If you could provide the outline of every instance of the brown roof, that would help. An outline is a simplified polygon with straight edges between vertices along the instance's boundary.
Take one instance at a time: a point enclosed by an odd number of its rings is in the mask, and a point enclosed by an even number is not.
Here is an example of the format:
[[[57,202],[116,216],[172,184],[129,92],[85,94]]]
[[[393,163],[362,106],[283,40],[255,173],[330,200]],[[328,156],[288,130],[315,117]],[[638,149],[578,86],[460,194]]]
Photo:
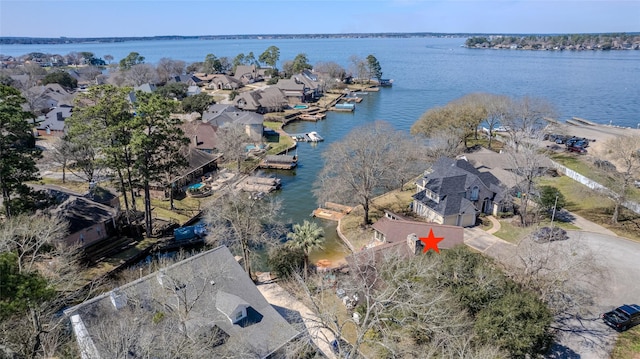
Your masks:
[[[383,234],[388,243],[405,242],[408,235],[415,234],[419,238],[428,236],[431,229],[435,237],[443,237],[444,239],[437,244],[439,248],[449,249],[464,243],[464,234],[463,227],[436,224],[436,223],[412,221],[400,220],[395,220],[385,217],[383,217],[372,225],[373,229]]]
[[[215,129],[211,124],[198,121],[194,121],[190,122],[186,122],[181,126],[187,138],[191,141],[189,146],[206,151],[212,151],[215,149],[217,142],[217,137]]]

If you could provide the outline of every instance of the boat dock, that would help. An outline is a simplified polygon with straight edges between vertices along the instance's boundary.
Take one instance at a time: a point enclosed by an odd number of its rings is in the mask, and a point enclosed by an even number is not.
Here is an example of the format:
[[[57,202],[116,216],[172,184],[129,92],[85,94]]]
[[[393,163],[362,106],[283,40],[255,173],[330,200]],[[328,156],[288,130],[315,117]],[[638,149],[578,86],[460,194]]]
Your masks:
[[[572,117],[571,121],[576,122],[582,125],[595,126],[597,126],[597,124],[591,121],[581,118],[576,117]],[[570,120],[566,121],[569,122],[569,121]]]
[[[240,181],[236,186],[236,188],[248,192],[259,192],[268,193],[278,189],[281,187],[281,181],[279,178],[271,177],[249,176]]]
[[[304,113],[297,116],[297,119],[305,121],[316,121],[321,120],[326,118],[326,114],[322,112],[313,114],[308,113]]]
[[[353,208],[351,207],[331,202],[326,202],[324,207],[320,207],[313,211],[312,216],[323,219],[338,221],[347,214],[351,212]]]
[[[355,109],[355,103],[336,103],[332,108],[333,111],[344,112],[353,112]]]
[[[294,169],[297,165],[297,156],[287,155],[267,155],[260,163],[258,167],[265,169]]]

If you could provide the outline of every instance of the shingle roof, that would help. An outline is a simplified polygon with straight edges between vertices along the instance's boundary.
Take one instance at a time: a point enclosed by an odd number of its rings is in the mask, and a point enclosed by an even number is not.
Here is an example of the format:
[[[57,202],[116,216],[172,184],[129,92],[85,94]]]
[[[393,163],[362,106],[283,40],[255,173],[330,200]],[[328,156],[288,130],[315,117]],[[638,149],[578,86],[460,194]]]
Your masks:
[[[63,106],[57,107],[48,112],[44,117],[44,121],[40,122],[37,128],[39,130],[46,130],[47,128],[53,131],[64,131],[65,127],[65,120],[71,116],[74,107],[64,105]]]
[[[402,220],[394,220],[387,217],[382,217],[372,225],[373,229],[383,234],[388,243],[406,242],[407,236],[411,234],[416,234],[418,238],[428,236],[431,229],[436,237],[445,237],[442,241],[438,243],[438,248],[451,248],[464,243],[464,231],[462,227],[423,222]]]
[[[265,358],[299,334],[264,298],[227,248],[222,246],[196,255],[134,281],[103,295],[91,299],[77,306],[65,310],[65,314],[70,317],[78,315],[102,357],[108,357],[111,353],[99,334],[102,326],[113,326],[112,336],[127,335],[123,327],[134,329],[133,336],[126,338],[142,345],[161,348],[162,343],[156,342],[162,334],[163,341],[185,334],[176,329],[160,333],[159,331],[175,321],[178,328],[184,327],[190,333],[209,331],[216,327],[228,335],[227,341],[218,347],[201,348],[212,358],[217,356],[218,350],[234,350],[240,355],[244,352],[253,353],[252,357]],[[243,320],[234,325],[216,306],[221,305],[230,307],[233,298],[238,298],[250,307],[253,316],[250,321]],[[113,304],[112,299],[119,304],[120,310]],[[157,316],[160,312],[165,314],[157,321]],[[219,297],[218,292],[229,293]],[[216,303],[221,297],[224,303]]]
[[[69,222],[69,232],[74,233],[92,226],[96,224],[105,222],[113,219],[117,215],[117,210],[109,206],[101,204],[80,196],[71,195],[67,193],[57,192],[58,199],[62,201],[52,212],[61,216]]]
[[[497,195],[493,200],[497,201],[501,200],[503,191],[499,180],[492,174],[488,172],[482,172],[475,168],[472,164],[465,160],[461,159],[453,159],[444,157],[439,159],[432,165],[431,170],[426,176],[418,180],[418,184],[432,192],[440,198],[437,202],[427,196],[425,190],[414,195],[413,198],[421,202],[441,215],[445,216],[462,213],[471,213],[475,211],[475,207],[471,201],[465,197],[467,190],[473,186],[482,185]]]
[[[202,121],[210,124],[216,127],[219,127],[226,123],[233,122],[238,122],[242,124],[261,124],[265,121],[262,115],[249,111],[243,111],[231,105],[227,105],[213,104],[204,113],[202,117]]]
[[[441,196],[438,202],[435,201],[426,196],[425,190],[414,194],[413,198],[421,202],[438,213],[444,216],[447,216],[455,214],[465,214],[472,213],[476,211],[473,203],[464,197],[463,194],[454,193]]]
[[[216,148],[217,140],[217,135],[214,127],[208,123],[203,123],[200,121],[195,121],[191,122],[185,122],[181,127],[186,137],[191,140],[190,146],[194,147],[201,150],[212,151]]]

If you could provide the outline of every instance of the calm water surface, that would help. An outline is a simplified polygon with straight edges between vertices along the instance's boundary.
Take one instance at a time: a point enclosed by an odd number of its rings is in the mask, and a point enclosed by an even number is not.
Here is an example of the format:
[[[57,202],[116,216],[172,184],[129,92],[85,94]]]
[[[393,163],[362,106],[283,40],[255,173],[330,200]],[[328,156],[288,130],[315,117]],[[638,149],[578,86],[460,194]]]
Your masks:
[[[70,52],[90,51],[100,58],[110,53],[117,61],[133,51],[140,53],[151,64],[164,57],[183,60],[189,63],[203,60],[208,53],[232,58],[241,53],[247,54],[252,51],[257,58],[270,45],[279,46],[281,54],[280,68],[283,61],[293,59],[298,53],[306,53],[310,63],[334,61],[348,69],[350,56],[355,55],[361,58],[373,53],[380,62],[385,77],[394,79],[394,86],[366,96],[354,113],[329,113],[326,119],[317,123],[303,122],[290,124],[285,130],[291,133],[316,131],[325,138],[324,142],[316,144],[300,143],[297,150],[300,160],[298,169],[288,172],[275,172],[283,181],[283,190],[275,194],[284,202],[283,220],[293,223],[303,222],[317,206],[312,190],[316,175],[322,166],[321,154],[333,142],[339,140],[356,127],[378,120],[388,121],[400,130],[408,131],[410,127],[424,111],[472,92],[487,92],[515,97],[530,96],[545,98],[555,106],[560,120],[577,116],[601,123],[633,127],[640,126],[640,51],[578,52],[539,52],[508,50],[482,50],[461,48],[465,38],[433,38],[373,39],[268,40],[187,40],[130,42],[102,44],[30,45],[1,45],[0,54],[17,56],[31,52],[66,54]],[[312,255],[312,260],[323,258],[335,259],[343,255],[335,231],[335,223],[318,220],[323,226],[329,241],[326,250]]]

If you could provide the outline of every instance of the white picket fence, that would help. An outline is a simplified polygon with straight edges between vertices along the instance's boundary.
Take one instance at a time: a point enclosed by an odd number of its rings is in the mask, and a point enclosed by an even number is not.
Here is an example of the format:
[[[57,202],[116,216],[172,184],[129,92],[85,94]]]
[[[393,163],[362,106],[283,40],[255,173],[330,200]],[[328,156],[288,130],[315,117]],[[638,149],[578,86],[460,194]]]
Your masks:
[[[608,196],[613,196],[615,193],[603,185],[585,176],[554,161],[551,161],[553,167],[560,173],[567,176],[591,189],[599,191],[603,193]],[[640,204],[636,202],[630,201],[626,201],[621,204],[625,207],[638,214],[640,214]]]

